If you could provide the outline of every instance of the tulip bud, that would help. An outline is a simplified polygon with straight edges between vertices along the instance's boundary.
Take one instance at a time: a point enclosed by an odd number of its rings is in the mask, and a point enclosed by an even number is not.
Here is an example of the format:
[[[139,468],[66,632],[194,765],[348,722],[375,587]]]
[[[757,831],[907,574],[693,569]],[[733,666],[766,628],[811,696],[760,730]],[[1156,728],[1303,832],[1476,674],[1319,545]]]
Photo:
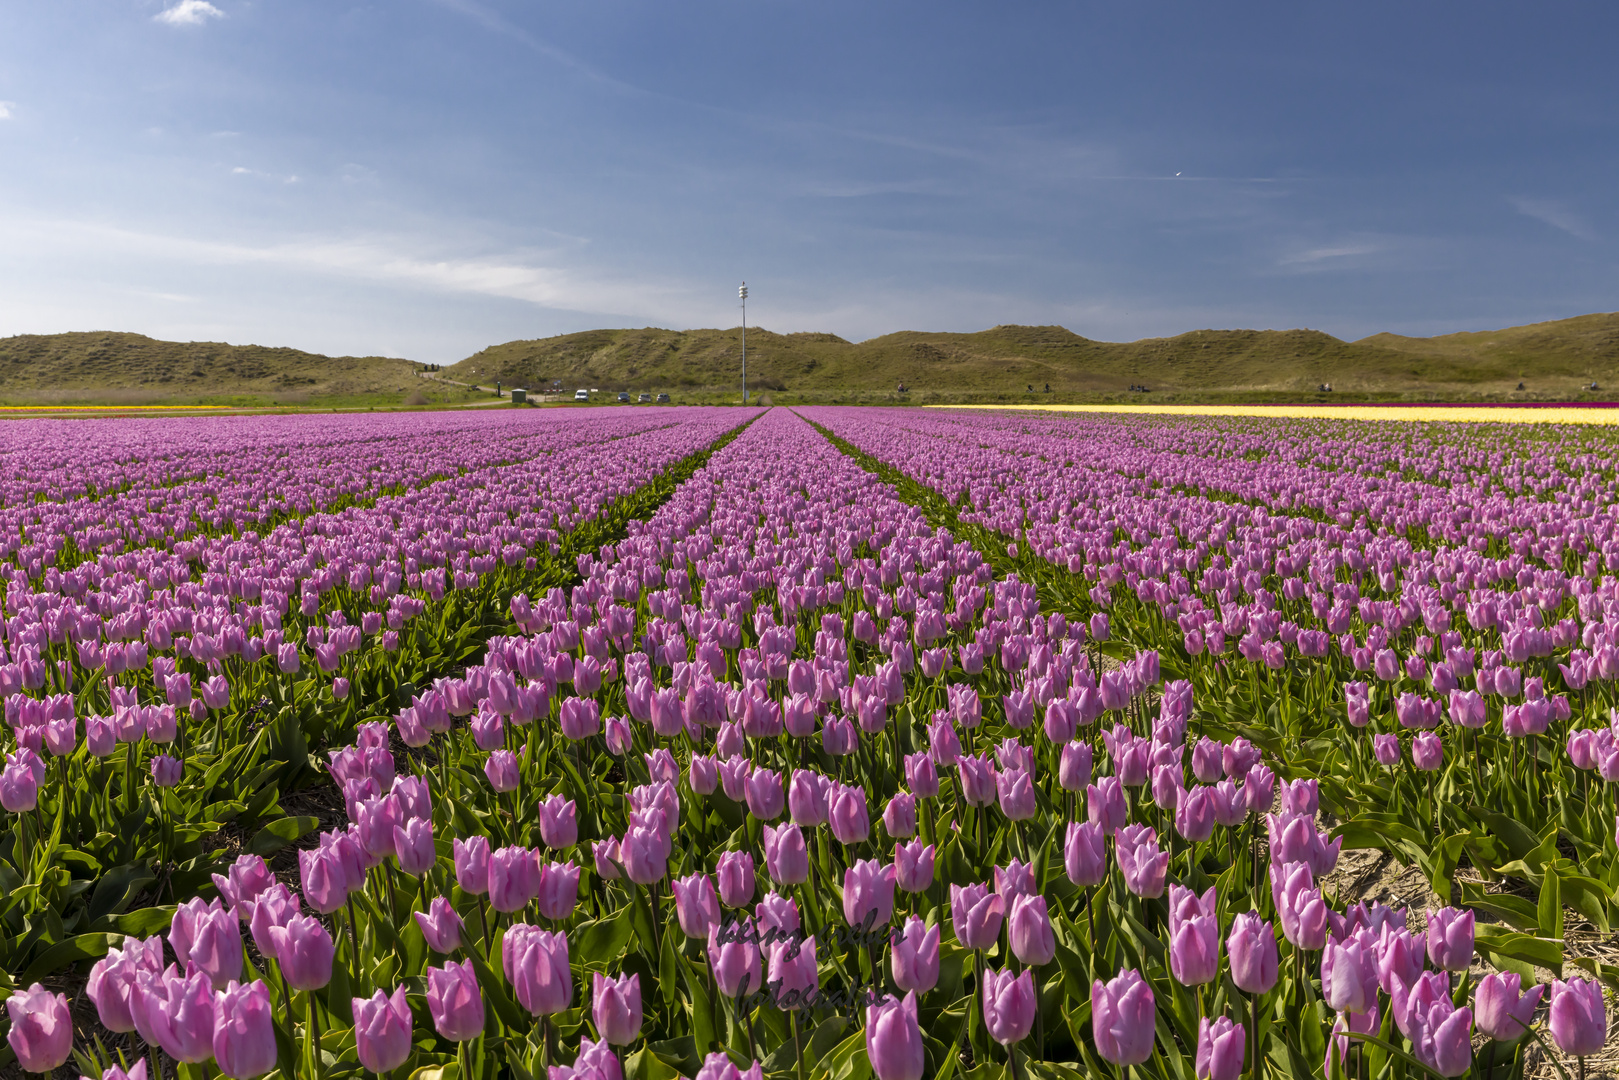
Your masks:
[[[1211,1022],[1206,1016],[1200,1019],[1195,1059],[1195,1075],[1198,1080],[1240,1080],[1245,1060],[1246,1034],[1244,1025],[1232,1021],[1223,1015]]]
[[[868,1007],[866,1013],[866,1052],[873,1072],[879,1080],[920,1080],[926,1068],[926,1054],[919,1022],[918,1004],[915,991],[911,991],[898,1001],[891,998]]]
[[[1596,1053],[1605,1045],[1607,1034],[1607,1018],[1601,985],[1593,980],[1575,978],[1565,981],[1556,979],[1552,984],[1549,1026],[1553,1041],[1563,1053],[1581,1057]]]
[[[1007,925],[1011,950],[1021,964],[1037,967],[1051,962],[1055,957],[1055,944],[1054,933],[1045,898],[1037,896],[1018,896],[1013,902]]]
[[[464,927],[461,918],[445,897],[434,897],[427,912],[414,912],[414,918],[431,950],[440,954],[450,954],[460,946]]]
[[[1091,993],[1093,1033],[1098,1053],[1105,1059],[1118,1065],[1134,1065],[1144,1063],[1151,1055],[1155,1041],[1154,996],[1149,986],[1135,970],[1126,970],[1107,983],[1095,980]]]
[[[740,908],[751,902],[755,889],[755,866],[752,856],[746,852],[727,852],[721,854],[717,860],[716,873],[721,901],[728,907]]]
[[[478,1037],[484,1030],[484,1004],[472,961],[468,960],[461,964],[450,962],[443,967],[428,967],[427,1003],[435,1028],[442,1037],[453,1042],[463,1042]]]
[[[509,929],[502,941],[503,968],[520,1004],[534,1016],[546,1016],[566,1011],[572,1005],[573,989],[567,938],[563,932],[549,932],[520,922]]]
[[[379,988],[370,999],[352,998],[357,1057],[364,1067],[375,1074],[384,1075],[401,1066],[409,1058],[412,1047],[413,1020],[406,998],[405,988],[401,985],[388,997]]]
[[[940,953],[939,947],[940,931],[938,926],[927,927],[919,917],[911,916],[905,921],[903,932],[892,941],[891,964],[895,984],[903,991],[912,991],[924,994],[932,990],[938,981]]]
[[[12,1023],[7,1040],[23,1070],[34,1073],[50,1073],[65,1063],[72,1052],[74,1026],[65,995],[60,993],[52,994],[36,982],[26,990],[13,992],[5,1002]]]
[[[622,975],[616,978],[605,977],[600,971],[593,974],[592,1001],[592,1018],[604,1042],[614,1045],[627,1045],[639,1037],[642,1024],[642,1006],[639,974]]]
[[[261,980],[244,986],[232,981],[219,996],[215,1009],[215,1028],[212,1035],[213,1055],[221,1073],[236,1080],[251,1080],[268,1072],[276,1065],[277,1053],[273,1018],[268,988]]]
[[[311,991],[325,987],[330,982],[335,954],[335,944],[330,934],[319,921],[307,915],[296,914],[283,925],[269,927],[268,932],[272,955],[281,966],[283,976],[292,990]]]

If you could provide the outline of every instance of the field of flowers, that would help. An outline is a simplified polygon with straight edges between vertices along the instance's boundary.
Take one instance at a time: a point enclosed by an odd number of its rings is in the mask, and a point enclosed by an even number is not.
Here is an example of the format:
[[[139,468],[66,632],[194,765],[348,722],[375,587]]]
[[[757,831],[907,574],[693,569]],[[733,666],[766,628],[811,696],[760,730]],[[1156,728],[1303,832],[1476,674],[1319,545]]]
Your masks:
[[[0,683],[11,741],[0,777],[0,992],[8,996],[7,1068],[98,1077],[392,1077],[396,1080],[930,1080],[1502,1077],[1608,1069],[1616,904],[1614,679],[1619,678],[1619,481],[1612,437],[1594,428],[812,409],[714,409],[15,423],[0,427],[0,577],[6,578]],[[1391,907],[1363,886],[1386,863],[1420,880],[1411,902]]]

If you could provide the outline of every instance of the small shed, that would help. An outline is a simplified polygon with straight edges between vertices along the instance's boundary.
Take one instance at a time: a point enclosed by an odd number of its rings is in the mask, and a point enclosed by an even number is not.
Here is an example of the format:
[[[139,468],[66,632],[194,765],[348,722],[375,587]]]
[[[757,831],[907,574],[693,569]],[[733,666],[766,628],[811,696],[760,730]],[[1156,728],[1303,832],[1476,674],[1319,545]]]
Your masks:
[[[513,388],[511,392],[511,400],[513,404],[526,404],[526,388]]]

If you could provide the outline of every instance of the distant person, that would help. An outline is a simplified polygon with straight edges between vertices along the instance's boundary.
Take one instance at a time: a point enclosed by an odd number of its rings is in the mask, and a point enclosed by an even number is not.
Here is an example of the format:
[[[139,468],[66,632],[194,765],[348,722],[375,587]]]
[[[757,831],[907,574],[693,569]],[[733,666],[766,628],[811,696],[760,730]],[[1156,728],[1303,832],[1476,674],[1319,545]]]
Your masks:
[[[1033,389],[1032,384],[1027,384],[1027,390],[1029,393],[1033,393]]]
[[[1045,383],[1045,392],[1050,394],[1051,390],[1049,383]]]
[[[907,393],[907,388],[902,382],[897,385],[897,393]]]

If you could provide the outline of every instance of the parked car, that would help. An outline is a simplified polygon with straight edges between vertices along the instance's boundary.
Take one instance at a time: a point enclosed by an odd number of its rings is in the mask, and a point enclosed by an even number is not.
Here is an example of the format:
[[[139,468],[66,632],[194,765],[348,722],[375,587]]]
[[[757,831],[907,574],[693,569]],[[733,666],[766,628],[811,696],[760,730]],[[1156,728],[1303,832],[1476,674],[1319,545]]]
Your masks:
[[[631,400],[630,394],[626,392],[620,392],[617,396],[617,401],[621,403],[629,403]]]
[[[638,395],[638,403],[651,403],[652,397],[650,393],[643,392]]]
[[[670,399],[668,393],[659,393],[656,399],[657,403],[669,403]]]
[[[588,402],[589,398],[589,391],[585,389],[578,389],[575,393],[574,400],[578,402]]]

